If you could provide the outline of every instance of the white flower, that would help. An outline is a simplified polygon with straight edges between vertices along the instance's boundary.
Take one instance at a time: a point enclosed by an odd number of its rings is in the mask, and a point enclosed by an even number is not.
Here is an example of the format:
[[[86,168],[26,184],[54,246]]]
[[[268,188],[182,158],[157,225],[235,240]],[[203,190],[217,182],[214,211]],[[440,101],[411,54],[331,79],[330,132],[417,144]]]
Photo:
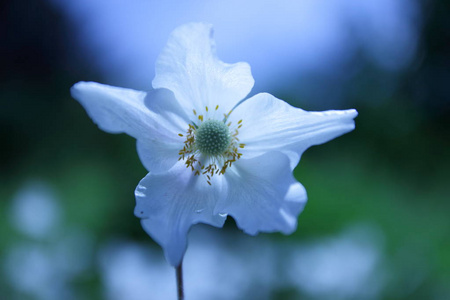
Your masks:
[[[79,82],[72,87],[72,96],[80,102],[93,120],[102,130],[112,133],[126,133],[137,139],[137,150],[142,162],[149,172],[137,186],[135,215],[142,219],[142,226],[151,237],[161,245],[169,262],[176,267],[180,262],[187,247],[187,234],[192,224],[205,223],[221,228],[228,214],[232,216],[240,228],[249,234],[279,231],[288,234],[295,230],[298,216],[307,201],[306,193],[302,185],[295,180],[292,173],[302,154],[308,147],[323,143],[354,129],[355,110],[316,112],[308,112],[293,107],[269,94],[258,94],[241,102],[255,84],[247,63],[225,64],[216,57],[211,25],[201,23],[190,23],[177,28],[171,35],[156,63],[156,75],[153,81],[153,90],[146,92],[109,86],[91,82]]]

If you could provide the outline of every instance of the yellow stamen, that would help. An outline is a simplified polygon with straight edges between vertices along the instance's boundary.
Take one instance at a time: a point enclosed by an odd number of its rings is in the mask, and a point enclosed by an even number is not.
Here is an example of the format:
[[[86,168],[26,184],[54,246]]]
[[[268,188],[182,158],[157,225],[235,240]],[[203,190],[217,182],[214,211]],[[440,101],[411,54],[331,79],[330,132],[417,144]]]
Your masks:
[[[205,115],[201,114],[199,116],[194,108],[192,111],[200,123],[193,123],[188,124],[188,128],[185,134],[178,133],[178,136],[185,138],[182,149],[178,152],[179,156],[178,161],[183,160],[187,168],[192,170],[194,176],[205,176],[205,179],[209,185],[212,185],[212,178],[214,175],[219,176],[224,174],[232,165],[234,163],[242,157],[242,153],[237,150],[245,147],[245,143],[240,143],[238,137],[239,132],[238,129],[242,127],[243,120],[242,119],[237,122],[237,126],[233,125],[230,120],[227,124],[226,121],[232,112],[231,109],[228,114],[224,114],[224,120],[220,120],[229,128],[229,134],[231,141],[227,149],[222,153],[215,155],[206,155],[200,151],[196,142],[196,136],[198,129],[203,125],[204,127]],[[219,110],[219,105],[215,105],[215,110]],[[209,107],[205,106],[206,112],[209,112]],[[201,158],[204,163],[199,160]]]

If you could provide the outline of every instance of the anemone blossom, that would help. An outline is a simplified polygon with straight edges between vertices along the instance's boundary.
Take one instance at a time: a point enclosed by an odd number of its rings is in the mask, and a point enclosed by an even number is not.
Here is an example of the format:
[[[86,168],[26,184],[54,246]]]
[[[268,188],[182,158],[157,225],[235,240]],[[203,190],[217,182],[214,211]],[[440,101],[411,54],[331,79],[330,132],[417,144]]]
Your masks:
[[[96,124],[103,130],[110,133],[125,133],[137,139],[137,151],[143,164],[149,172],[140,182],[135,190],[136,202],[135,215],[140,218],[143,228],[163,248],[167,261],[174,266],[180,265],[187,246],[187,234],[192,224],[201,223],[221,227],[228,215],[232,216],[240,229],[253,236],[259,232],[273,232],[278,231],[288,234],[296,230],[298,214],[302,211],[307,199],[305,189],[293,176],[293,170],[298,163],[302,154],[308,147],[326,142],[354,129],[354,118],[358,115],[354,109],[337,111],[309,112],[294,107],[265,92],[243,100],[253,87],[254,81],[247,63],[226,64],[216,57],[211,25],[201,23],[189,23],[174,30],[156,63],[156,75],[152,83],[153,89],[149,91],[139,91],[91,82],[79,82],[71,88],[72,96],[79,101]]]

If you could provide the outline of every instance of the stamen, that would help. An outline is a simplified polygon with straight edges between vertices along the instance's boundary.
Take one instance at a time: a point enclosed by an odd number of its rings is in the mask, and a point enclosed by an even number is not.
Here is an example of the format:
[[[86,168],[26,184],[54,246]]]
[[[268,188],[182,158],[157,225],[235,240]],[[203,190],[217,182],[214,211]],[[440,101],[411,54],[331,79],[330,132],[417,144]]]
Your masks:
[[[242,119],[237,122],[237,127],[233,126],[231,121],[226,124],[226,120],[230,115],[232,111],[224,115],[225,120],[205,119],[204,114],[198,115],[194,108],[193,112],[200,122],[197,126],[193,121],[188,126],[186,134],[177,134],[181,137],[185,137],[184,146],[179,152],[179,156],[178,160],[184,160],[186,167],[191,169],[195,176],[200,176],[205,175],[205,179],[210,186],[213,175],[223,175],[229,167],[243,155],[237,150],[245,147],[245,143],[239,143],[238,134],[238,129],[242,127]],[[218,111],[219,105],[216,105],[214,110]],[[209,110],[208,106],[204,107],[207,113]]]

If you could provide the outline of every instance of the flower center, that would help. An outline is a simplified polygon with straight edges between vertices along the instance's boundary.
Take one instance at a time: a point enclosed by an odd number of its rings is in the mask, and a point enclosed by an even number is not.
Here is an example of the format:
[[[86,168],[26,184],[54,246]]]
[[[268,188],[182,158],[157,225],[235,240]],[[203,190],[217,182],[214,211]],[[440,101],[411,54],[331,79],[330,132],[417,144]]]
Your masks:
[[[186,134],[179,133],[178,135],[185,138],[184,146],[179,152],[179,160],[184,160],[186,167],[191,169],[195,176],[205,175],[207,183],[211,185],[211,179],[215,174],[219,175],[223,175],[229,167],[242,156],[238,149],[246,147],[244,143],[239,143],[238,135],[239,133],[238,129],[242,128],[242,120],[238,121],[237,124],[227,123],[227,119],[231,113],[225,114],[218,121],[218,110],[219,106],[216,106],[215,110],[212,111],[205,107],[205,114],[197,115],[197,111],[193,110],[194,115],[197,119],[190,124]]]
[[[227,150],[230,145],[231,141],[231,137],[229,133],[229,127],[222,122],[217,120],[211,119],[213,120],[207,120],[200,125],[196,131],[195,138],[195,145],[202,154],[211,156],[215,156],[219,155],[223,153]]]

